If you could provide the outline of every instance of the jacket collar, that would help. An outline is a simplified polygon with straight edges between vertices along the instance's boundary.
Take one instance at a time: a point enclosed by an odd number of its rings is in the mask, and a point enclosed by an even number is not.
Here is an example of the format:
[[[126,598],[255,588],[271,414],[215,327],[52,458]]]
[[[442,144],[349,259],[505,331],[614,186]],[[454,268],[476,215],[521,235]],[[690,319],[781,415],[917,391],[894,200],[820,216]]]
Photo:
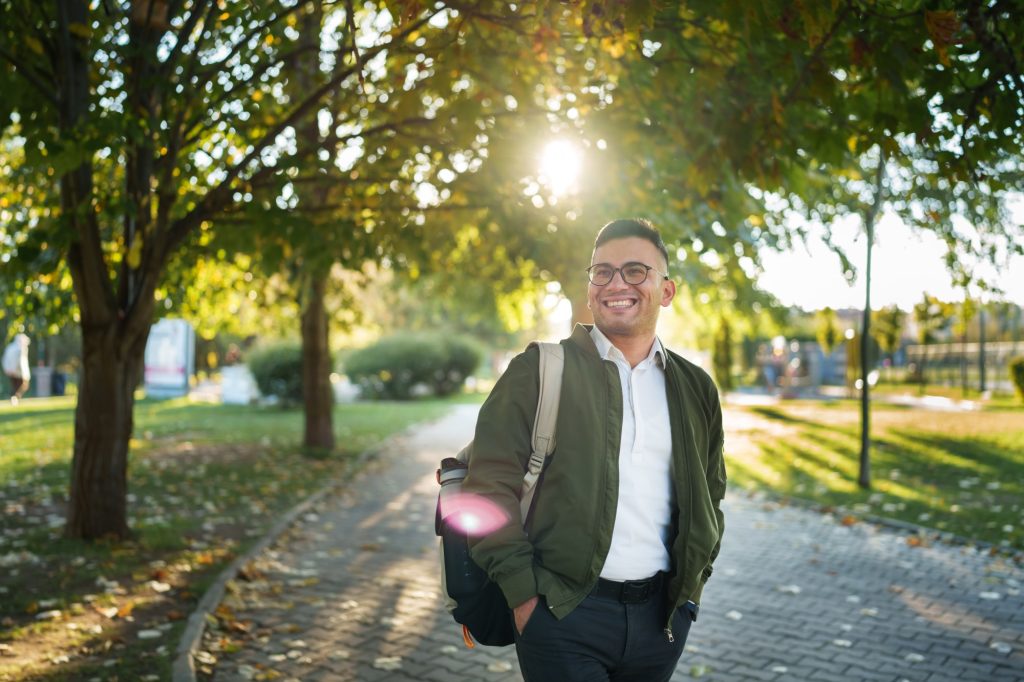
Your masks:
[[[571,335],[569,340],[582,350],[586,356],[593,360],[600,362],[602,359],[592,338],[590,332],[594,325],[576,324]]]
[[[581,324],[577,324],[573,330],[570,340],[583,350],[585,354],[595,360],[599,361],[603,359],[603,355],[596,345],[592,335],[594,325]],[[655,361],[658,367],[662,369],[667,369],[667,364],[664,349],[659,339],[656,336],[652,352],[655,356]]]

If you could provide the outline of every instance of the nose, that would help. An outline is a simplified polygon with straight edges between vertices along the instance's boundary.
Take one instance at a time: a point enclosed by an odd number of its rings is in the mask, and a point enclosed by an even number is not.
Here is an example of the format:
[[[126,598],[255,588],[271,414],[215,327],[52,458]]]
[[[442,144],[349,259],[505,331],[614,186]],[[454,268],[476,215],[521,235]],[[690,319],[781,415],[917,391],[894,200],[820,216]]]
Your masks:
[[[613,288],[618,277],[620,288],[624,287],[628,288],[630,285],[625,281],[623,272],[621,268],[616,268],[613,272],[611,280],[605,285],[605,289]]]

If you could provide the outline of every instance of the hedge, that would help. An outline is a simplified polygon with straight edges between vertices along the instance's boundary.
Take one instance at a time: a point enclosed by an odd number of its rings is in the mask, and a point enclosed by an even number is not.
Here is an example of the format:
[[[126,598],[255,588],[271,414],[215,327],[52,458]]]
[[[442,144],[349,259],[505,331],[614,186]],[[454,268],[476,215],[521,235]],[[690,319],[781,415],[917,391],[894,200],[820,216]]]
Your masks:
[[[475,342],[465,337],[436,334],[417,334],[405,333],[383,338],[375,344],[352,353],[345,362],[345,370],[351,380],[361,387],[363,396],[372,399],[391,399],[406,400],[414,397],[414,388],[419,385],[426,386],[435,396],[447,396],[460,390],[466,380],[479,366],[483,353]]]
[[[301,404],[303,400],[302,361],[301,345],[297,342],[279,342],[257,348],[248,354],[247,363],[261,393],[266,396],[277,396],[283,406]]]

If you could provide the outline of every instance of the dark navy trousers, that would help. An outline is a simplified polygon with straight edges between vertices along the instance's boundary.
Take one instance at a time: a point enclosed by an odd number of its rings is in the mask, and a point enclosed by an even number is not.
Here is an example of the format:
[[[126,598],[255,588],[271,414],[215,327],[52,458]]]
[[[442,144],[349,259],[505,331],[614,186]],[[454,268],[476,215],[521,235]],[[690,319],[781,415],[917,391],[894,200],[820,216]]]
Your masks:
[[[521,634],[516,631],[516,650],[525,682],[667,682],[673,673],[683,650],[693,617],[689,607],[683,607],[672,613],[672,631],[673,641],[669,641],[665,626],[668,621],[664,597],[659,593],[643,603],[624,604],[615,599],[591,595],[560,621],[552,615],[542,597]]]

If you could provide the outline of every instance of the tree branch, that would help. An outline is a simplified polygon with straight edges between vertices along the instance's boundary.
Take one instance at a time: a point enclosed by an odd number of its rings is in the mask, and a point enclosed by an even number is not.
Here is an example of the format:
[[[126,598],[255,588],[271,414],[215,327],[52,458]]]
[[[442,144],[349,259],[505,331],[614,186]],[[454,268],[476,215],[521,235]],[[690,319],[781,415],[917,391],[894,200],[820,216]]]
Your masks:
[[[7,51],[0,48],[0,56],[14,66],[16,71],[32,85],[38,93],[44,97],[49,103],[56,107],[58,104],[58,100],[52,89],[48,89],[45,82],[38,77],[27,65],[22,63]]]
[[[847,0],[832,25],[810,56],[805,66],[801,71],[795,83],[782,99],[783,106],[792,103],[806,83],[810,75],[811,67],[819,61],[825,48],[835,36],[839,28],[853,9],[853,4]]]

